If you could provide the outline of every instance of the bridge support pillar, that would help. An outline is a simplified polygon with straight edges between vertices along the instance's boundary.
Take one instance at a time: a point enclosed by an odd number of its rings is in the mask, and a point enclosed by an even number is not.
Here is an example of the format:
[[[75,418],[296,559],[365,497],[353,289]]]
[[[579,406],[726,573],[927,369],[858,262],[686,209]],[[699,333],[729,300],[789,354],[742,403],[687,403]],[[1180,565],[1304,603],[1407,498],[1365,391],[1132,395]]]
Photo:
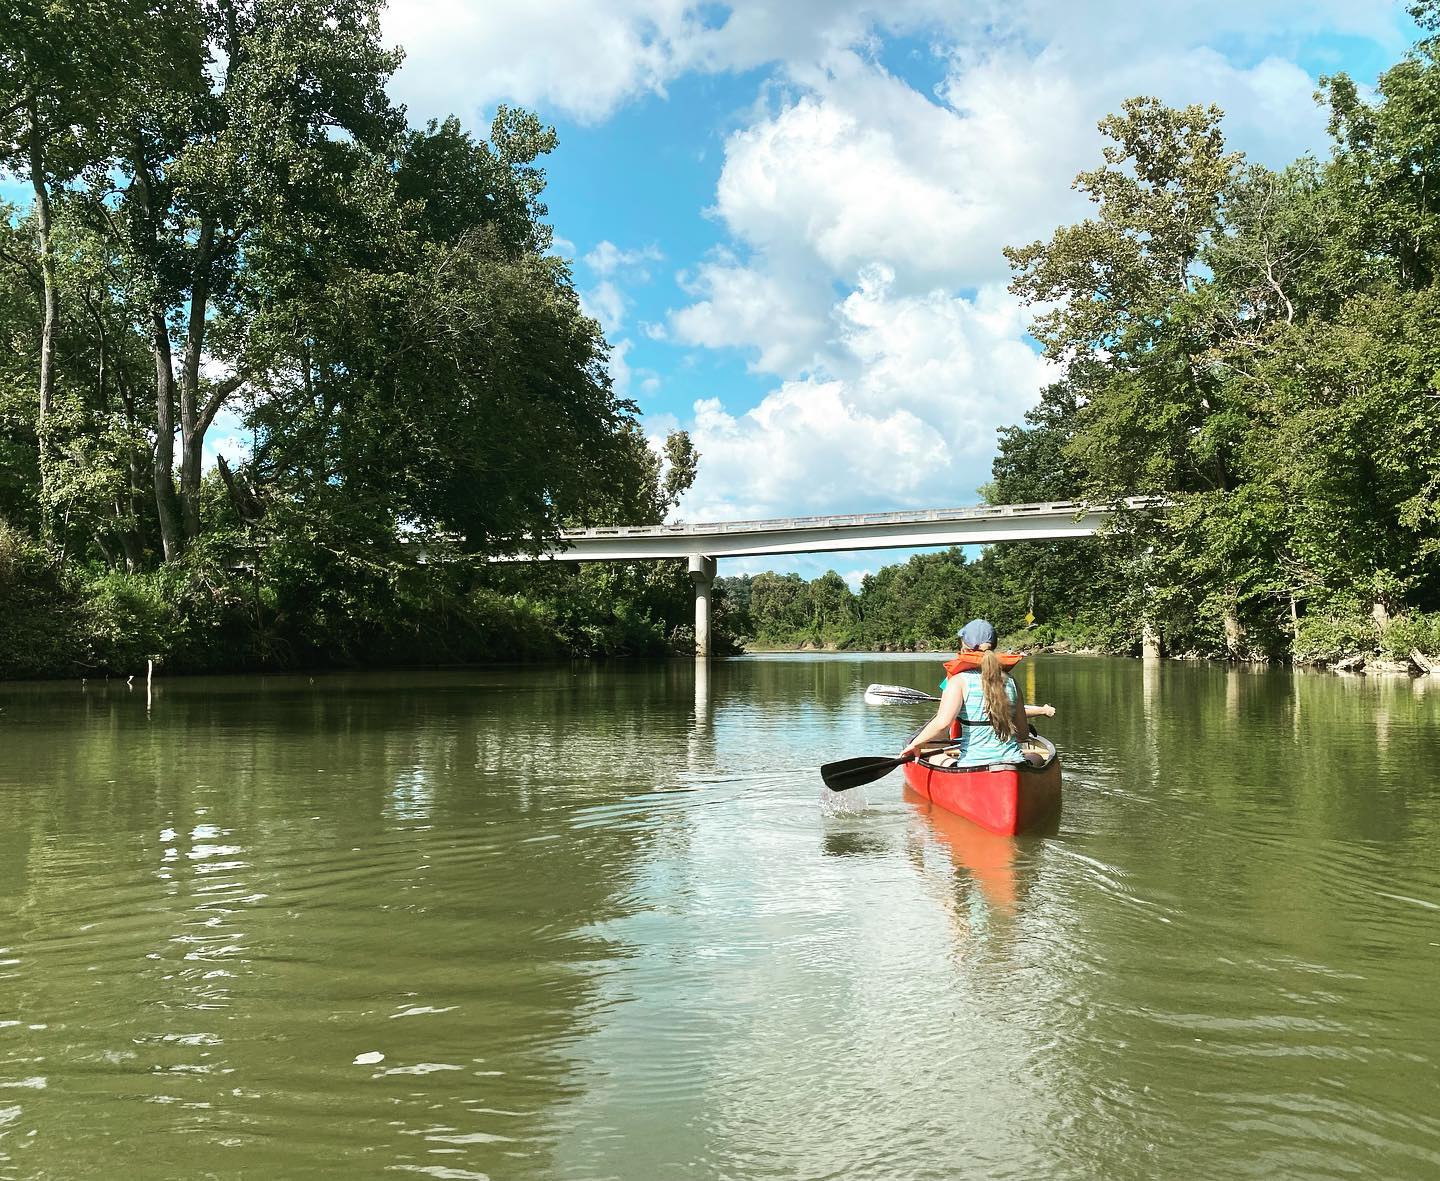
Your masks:
[[[695,654],[698,659],[708,659],[711,654],[711,614],[710,595],[717,568],[715,559],[701,554],[691,554],[689,558],[689,574],[694,586],[695,600]]]
[[[1162,655],[1162,641],[1160,629],[1153,620],[1147,619],[1143,622],[1142,641],[1142,658],[1147,661],[1158,661]]]

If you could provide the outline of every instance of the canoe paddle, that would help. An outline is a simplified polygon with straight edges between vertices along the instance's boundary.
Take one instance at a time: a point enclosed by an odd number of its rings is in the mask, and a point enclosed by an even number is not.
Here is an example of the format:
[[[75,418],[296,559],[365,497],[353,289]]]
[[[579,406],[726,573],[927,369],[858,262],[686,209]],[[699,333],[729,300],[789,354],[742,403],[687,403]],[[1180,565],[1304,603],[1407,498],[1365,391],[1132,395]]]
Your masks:
[[[902,686],[873,684],[865,690],[864,701],[868,704],[907,704],[925,702],[939,702],[939,698],[915,689]]]
[[[939,702],[941,699],[918,690],[902,686],[872,684],[865,690],[863,699],[868,704],[876,705],[895,704],[910,704],[928,702]],[[1047,704],[1043,706],[1027,706],[1027,715],[1032,716],[1055,716],[1055,708]],[[988,722],[970,720],[961,718],[962,725],[988,725]]]
[[[820,771],[826,786],[836,792],[870,783],[881,778],[899,766],[914,760],[915,755],[900,757],[863,756],[829,763],[821,766]],[[944,746],[926,751],[927,755],[957,748],[958,744]]]

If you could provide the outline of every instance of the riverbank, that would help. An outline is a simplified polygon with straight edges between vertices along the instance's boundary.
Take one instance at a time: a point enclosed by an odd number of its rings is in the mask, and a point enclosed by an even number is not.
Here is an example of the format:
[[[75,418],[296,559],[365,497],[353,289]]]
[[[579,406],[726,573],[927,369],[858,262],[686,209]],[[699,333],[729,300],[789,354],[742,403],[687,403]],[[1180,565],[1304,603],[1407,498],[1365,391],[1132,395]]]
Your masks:
[[[351,562],[319,545],[266,548],[255,565],[243,548],[200,547],[180,561],[133,573],[72,561],[0,523],[0,681],[142,676],[153,661],[158,672],[194,674],[265,673],[338,669],[448,667],[583,657],[684,655],[694,651],[692,588],[679,564],[489,566],[459,561],[420,565],[403,558]],[[711,643],[720,655],[736,649],[719,595]]]
[[[1376,653],[1352,653],[1333,660],[1270,659],[1263,656],[1229,657],[1210,655],[1194,651],[1163,655],[1162,660],[1186,663],[1208,663],[1257,667],[1286,666],[1343,676],[1382,676],[1433,677],[1440,681],[1440,656],[1430,656],[1416,649],[1399,659]],[[893,647],[862,649],[806,641],[798,644],[745,645],[742,652],[755,655],[797,653],[867,655],[925,655],[946,656],[951,649],[940,647]],[[1001,645],[1004,650],[1032,655],[1055,655],[1089,657],[1117,656],[1139,658],[1135,652],[1118,652],[1061,641],[1032,646],[1007,636]]]

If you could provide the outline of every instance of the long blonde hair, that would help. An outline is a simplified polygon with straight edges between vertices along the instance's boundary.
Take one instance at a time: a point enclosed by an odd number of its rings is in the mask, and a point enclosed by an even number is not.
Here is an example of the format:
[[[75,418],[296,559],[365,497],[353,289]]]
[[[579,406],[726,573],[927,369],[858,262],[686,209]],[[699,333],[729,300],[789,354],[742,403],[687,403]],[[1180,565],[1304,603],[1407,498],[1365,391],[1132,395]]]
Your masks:
[[[1006,676],[996,652],[986,644],[982,649],[980,674],[984,705],[994,732],[1000,740],[1007,741],[1017,737],[1012,704],[1006,692]]]

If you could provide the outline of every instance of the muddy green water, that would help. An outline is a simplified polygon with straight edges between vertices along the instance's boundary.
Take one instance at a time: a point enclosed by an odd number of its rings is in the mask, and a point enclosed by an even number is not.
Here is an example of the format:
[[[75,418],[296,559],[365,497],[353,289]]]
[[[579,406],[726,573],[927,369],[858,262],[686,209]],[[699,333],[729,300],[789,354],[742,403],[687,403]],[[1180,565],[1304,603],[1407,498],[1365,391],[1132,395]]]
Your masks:
[[[1011,842],[905,799],[899,776],[832,798],[814,770],[825,759],[896,750],[916,711],[861,703],[869,681],[934,687],[932,660],[793,656],[717,662],[699,682],[690,662],[383,676],[166,681],[155,686],[0,686],[0,1178],[919,1178],[1440,1177],[1440,684],[1077,658],[1037,658],[1019,675],[1061,714],[1046,726],[1065,758],[1065,808],[1055,833]]]

